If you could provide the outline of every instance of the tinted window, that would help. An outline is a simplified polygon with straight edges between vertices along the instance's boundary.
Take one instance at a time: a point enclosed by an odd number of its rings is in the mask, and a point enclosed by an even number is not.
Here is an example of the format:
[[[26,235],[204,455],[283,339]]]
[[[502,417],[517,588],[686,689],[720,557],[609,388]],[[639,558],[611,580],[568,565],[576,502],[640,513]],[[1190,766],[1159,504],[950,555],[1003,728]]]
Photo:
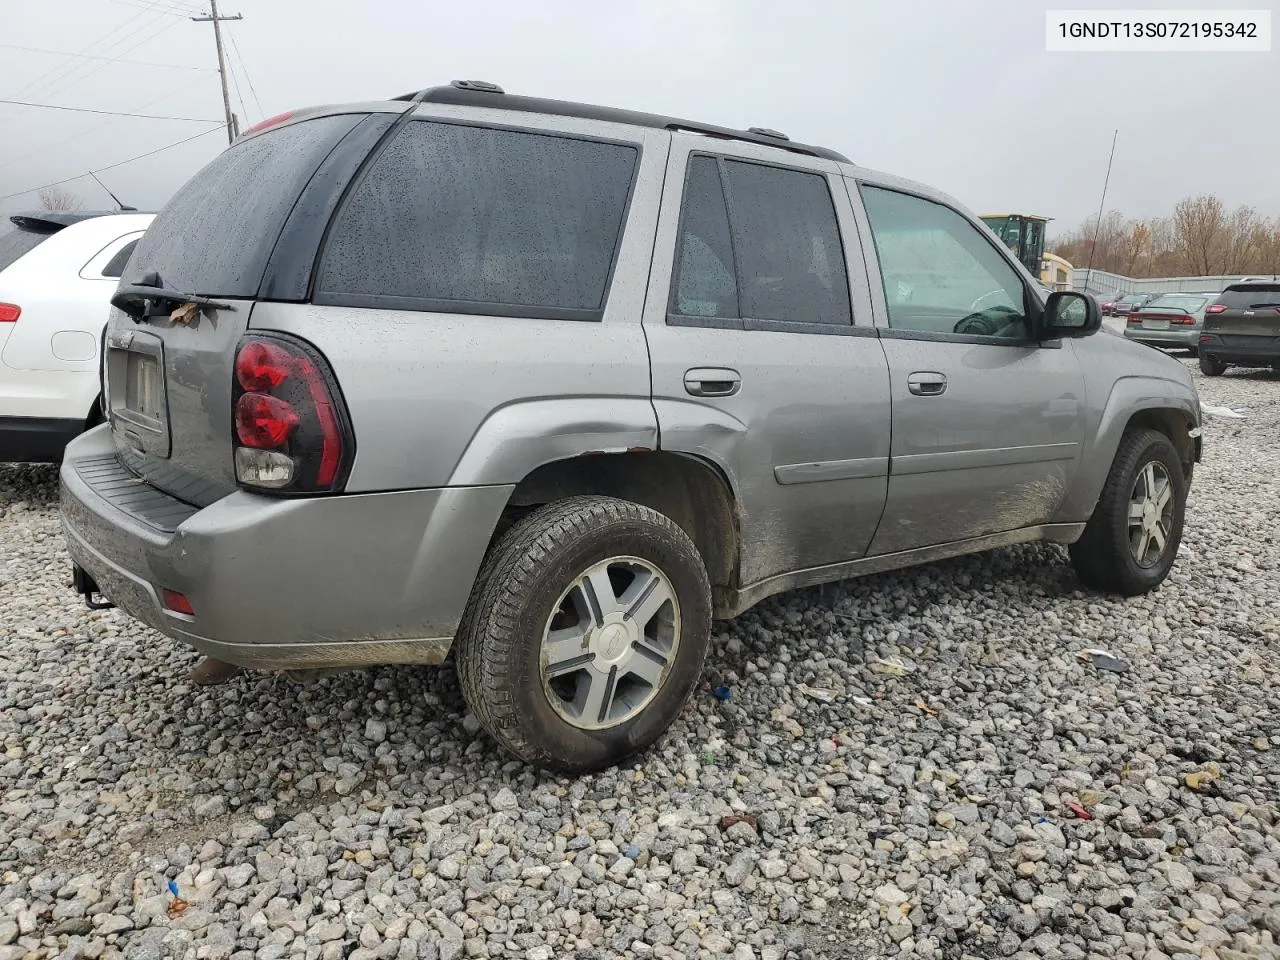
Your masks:
[[[303,187],[338,140],[362,118],[357,115],[337,115],[293,124],[259,135],[228,148],[186,183],[164,207],[138,244],[126,270],[131,281],[150,271],[158,272],[167,287],[194,294],[250,297],[256,294],[269,257],[286,218]]]
[[[8,229],[0,230],[0,270],[5,269],[36,247],[52,234],[41,232],[36,232],[8,224]]]
[[[851,321],[849,291],[836,217],[826,179],[820,175],[731,160],[725,164],[741,310],[744,317],[767,320],[850,325]]]
[[[1246,288],[1229,288],[1215,301],[1231,309],[1261,309],[1280,306],[1280,285],[1259,285]]]
[[[686,184],[676,267],[677,273],[673,309],[675,313],[691,316],[739,317],[733,253],[727,212],[717,162],[713,157],[695,156],[690,161]]]
[[[875,242],[887,303],[890,327],[934,333],[956,333],[995,336],[1022,340],[1028,336],[1024,304],[1025,290],[1018,273],[965,217],[945,205],[886,189],[864,186],[861,191]]]
[[[117,278],[121,276],[128,261],[139,241],[135,240],[128,243],[113,256],[102,269],[102,277]]]
[[[332,231],[317,286],[320,294],[402,300],[398,305],[478,312],[552,311],[555,315],[596,316],[602,308],[639,151],[634,147],[554,136],[433,122],[414,122],[405,127],[366,173],[339,214]]]

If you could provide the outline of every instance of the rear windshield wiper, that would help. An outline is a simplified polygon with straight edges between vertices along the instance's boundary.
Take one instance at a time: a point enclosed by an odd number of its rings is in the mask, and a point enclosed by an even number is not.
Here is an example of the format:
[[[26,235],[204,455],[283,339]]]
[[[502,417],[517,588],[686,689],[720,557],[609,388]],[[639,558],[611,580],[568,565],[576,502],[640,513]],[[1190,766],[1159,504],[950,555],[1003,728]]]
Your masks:
[[[216,310],[235,310],[234,306],[199,295],[189,294],[167,288],[157,272],[149,272],[134,283],[121,285],[111,299],[110,303],[139,323],[153,317],[171,314],[173,310],[186,304],[194,304],[203,309]]]

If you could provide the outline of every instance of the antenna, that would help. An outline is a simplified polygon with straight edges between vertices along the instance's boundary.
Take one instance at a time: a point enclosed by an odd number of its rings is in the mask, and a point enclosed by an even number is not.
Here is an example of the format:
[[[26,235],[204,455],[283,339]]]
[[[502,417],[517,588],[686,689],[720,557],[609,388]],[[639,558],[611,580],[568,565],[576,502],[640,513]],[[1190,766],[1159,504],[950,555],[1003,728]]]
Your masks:
[[[136,211],[137,207],[128,206],[124,205],[115,195],[97,176],[93,171],[89,171],[89,175],[101,186],[104,191],[108,193],[116,204],[120,212],[132,211]]]
[[[1087,293],[1089,285],[1092,281],[1092,265],[1094,258],[1098,236],[1100,232],[1101,222],[1107,189],[1118,136],[1118,128],[1114,133],[1100,204],[1095,227],[1095,233],[1090,252],[1086,275],[1085,289]]]

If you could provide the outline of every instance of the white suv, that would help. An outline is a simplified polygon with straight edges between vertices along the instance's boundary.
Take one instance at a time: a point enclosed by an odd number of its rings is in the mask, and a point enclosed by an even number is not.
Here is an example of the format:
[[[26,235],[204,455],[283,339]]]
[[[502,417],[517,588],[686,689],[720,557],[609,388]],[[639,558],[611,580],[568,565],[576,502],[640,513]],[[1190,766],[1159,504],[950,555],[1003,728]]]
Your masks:
[[[127,260],[154,216],[140,213],[41,212],[11,216],[0,224],[0,461],[58,462],[67,443],[99,419],[99,346],[112,295]]]

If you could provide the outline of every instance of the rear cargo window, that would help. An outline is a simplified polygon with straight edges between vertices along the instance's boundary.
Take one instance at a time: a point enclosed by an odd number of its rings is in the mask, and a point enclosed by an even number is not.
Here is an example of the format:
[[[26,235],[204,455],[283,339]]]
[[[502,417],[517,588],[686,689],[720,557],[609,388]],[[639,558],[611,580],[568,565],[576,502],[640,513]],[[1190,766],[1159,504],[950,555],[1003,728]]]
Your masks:
[[[1215,301],[1229,309],[1261,309],[1280,306],[1280,284],[1274,285],[1259,285],[1246,288],[1229,288]]]
[[[167,287],[189,293],[233,297],[252,297],[257,293],[269,257],[286,218],[302,190],[324,158],[364,115],[334,115],[289,125],[231,146],[189,180],[163,208],[135,249],[124,274],[126,282],[134,282],[147,272],[156,271]]]
[[[33,231],[21,228],[11,224],[7,224],[7,229],[0,228],[0,271],[7,268],[50,236],[50,233]]]
[[[601,314],[638,157],[635,146],[458,124],[414,121],[380,155],[351,194],[334,223],[317,282],[316,302],[453,312],[596,320]]]

